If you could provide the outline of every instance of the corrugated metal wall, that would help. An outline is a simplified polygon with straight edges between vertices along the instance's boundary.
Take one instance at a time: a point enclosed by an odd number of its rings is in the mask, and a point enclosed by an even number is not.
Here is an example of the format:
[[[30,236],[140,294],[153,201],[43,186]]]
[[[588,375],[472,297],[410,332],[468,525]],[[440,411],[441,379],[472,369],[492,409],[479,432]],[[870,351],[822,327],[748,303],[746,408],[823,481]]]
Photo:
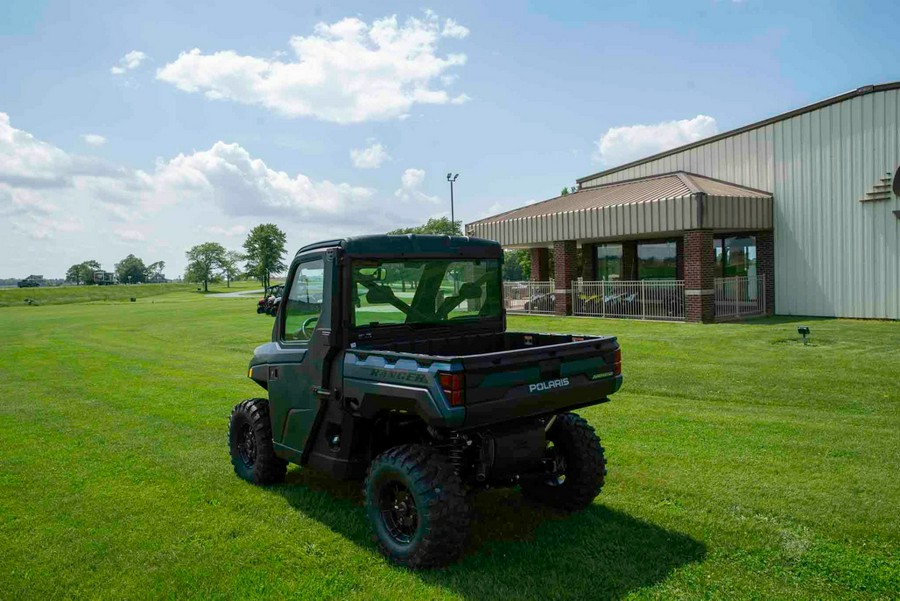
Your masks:
[[[674,171],[683,170],[773,192],[776,263],[776,311],[780,314],[812,315],[900,319],[900,222],[891,211],[900,209],[900,199],[893,196],[890,201],[859,202],[886,173],[893,173],[900,164],[900,90],[886,90],[865,94],[753,130],[582,183],[584,187]]]

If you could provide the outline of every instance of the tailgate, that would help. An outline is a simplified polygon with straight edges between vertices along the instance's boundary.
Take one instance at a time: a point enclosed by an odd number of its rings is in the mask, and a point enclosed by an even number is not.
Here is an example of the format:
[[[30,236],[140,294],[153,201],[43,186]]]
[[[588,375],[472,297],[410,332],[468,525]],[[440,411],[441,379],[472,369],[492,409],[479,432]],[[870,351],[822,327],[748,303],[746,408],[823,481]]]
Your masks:
[[[621,386],[622,376],[616,373],[614,365],[619,346],[615,337],[573,336],[569,342],[541,345],[541,335],[534,334],[535,346],[507,351],[468,356],[462,359],[466,381],[466,427],[475,427],[516,418],[557,412],[602,402]]]

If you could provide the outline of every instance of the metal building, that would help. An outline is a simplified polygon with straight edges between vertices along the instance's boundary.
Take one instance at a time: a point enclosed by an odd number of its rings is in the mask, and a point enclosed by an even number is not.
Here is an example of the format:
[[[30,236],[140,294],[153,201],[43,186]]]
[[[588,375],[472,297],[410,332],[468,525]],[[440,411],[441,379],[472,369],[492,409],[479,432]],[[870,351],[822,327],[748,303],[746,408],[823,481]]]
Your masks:
[[[550,289],[555,313],[629,315],[640,309],[642,316],[708,321],[757,313],[900,319],[900,199],[890,191],[900,163],[900,81],[860,88],[732,131],[578,179],[577,192],[480,220],[468,226],[468,233],[497,240],[506,247],[532,248],[533,280],[549,280],[550,247],[554,269]],[[644,289],[669,286],[653,300]],[[641,297],[624,293],[640,284]]]

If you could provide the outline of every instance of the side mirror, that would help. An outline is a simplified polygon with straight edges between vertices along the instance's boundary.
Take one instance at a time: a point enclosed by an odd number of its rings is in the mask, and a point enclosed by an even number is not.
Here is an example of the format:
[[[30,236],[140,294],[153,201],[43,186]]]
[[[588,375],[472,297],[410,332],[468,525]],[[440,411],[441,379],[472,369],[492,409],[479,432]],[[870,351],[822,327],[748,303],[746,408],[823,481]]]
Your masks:
[[[368,280],[383,281],[386,277],[386,271],[383,267],[377,266],[379,267],[364,267],[358,268],[359,275]]]

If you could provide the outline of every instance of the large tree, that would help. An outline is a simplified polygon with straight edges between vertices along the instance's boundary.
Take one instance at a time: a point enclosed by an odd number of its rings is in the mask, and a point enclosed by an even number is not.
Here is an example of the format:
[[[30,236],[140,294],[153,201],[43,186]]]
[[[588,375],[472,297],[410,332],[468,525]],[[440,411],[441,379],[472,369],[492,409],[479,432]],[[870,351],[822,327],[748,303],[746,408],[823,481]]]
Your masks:
[[[248,274],[260,281],[263,286],[269,287],[271,275],[284,272],[286,268],[284,261],[286,250],[286,235],[275,224],[260,224],[252,229],[243,245],[245,252],[246,269]]]
[[[506,281],[514,281],[529,280],[531,272],[531,258],[529,249],[518,249],[516,250],[504,250],[503,279]]]
[[[203,282],[204,292],[208,291],[208,283],[215,280],[218,270],[222,269],[226,258],[226,251],[221,244],[213,242],[208,242],[194,246],[185,253],[189,262],[185,274],[185,280],[191,282]]]
[[[157,261],[147,266],[146,271],[146,280],[151,281],[162,276],[166,266],[165,261]]]
[[[93,271],[100,269],[100,263],[95,260],[89,260],[78,264],[72,265],[66,273],[66,280],[75,283],[76,285],[85,284],[93,284]]]
[[[236,251],[226,251],[222,267],[223,273],[226,279],[227,285],[230,289],[230,282],[240,276],[241,273],[239,264],[244,258],[242,254]]]
[[[131,253],[124,259],[115,265],[115,270],[120,283],[140,283],[146,280],[147,269],[143,261]]]
[[[416,234],[455,235],[462,235],[461,221],[451,222],[449,218],[444,217],[438,218],[429,218],[427,222],[423,225],[404,228],[400,228],[386,232],[391,235]]]

